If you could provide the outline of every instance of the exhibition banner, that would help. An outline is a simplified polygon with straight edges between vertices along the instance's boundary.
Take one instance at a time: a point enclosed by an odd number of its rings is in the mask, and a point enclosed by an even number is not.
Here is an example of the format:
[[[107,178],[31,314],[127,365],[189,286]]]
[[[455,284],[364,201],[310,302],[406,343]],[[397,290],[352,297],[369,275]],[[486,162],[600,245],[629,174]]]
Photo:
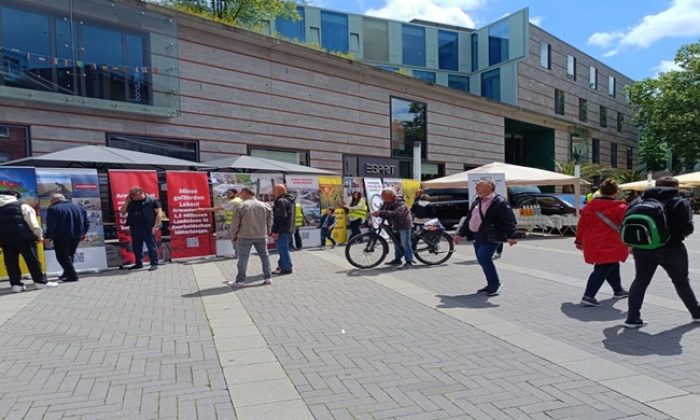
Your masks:
[[[50,169],[36,168],[37,187],[44,230],[46,226],[46,216],[50,203],[51,194],[58,193],[64,195],[67,200],[85,209],[90,224],[86,239],[80,242],[74,258],[75,270],[84,271],[107,269],[107,264],[103,220],[97,171],[93,169]],[[44,249],[48,274],[62,274],[62,269],[56,258],[52,243]]]
[[[352,193],[356,192],[360,192],[362,195],[362,197],[365,197],[364,189],[364,185],[363,178],[359,177],[343,177],[343,198],[345,204],[349,204],[352,200]]]
[[[334,240],[338,243],[344,243],[347,239],[347,226],[345,209],[343,207],[343,179],[340,177],[333,176],[329,177],[318,177],[320,196],[320,202],[321,208],[323,213],[328,207],[333,208],[336,219],[336,228],[332,233]]]
[[[110,189],[113,206],[115,213],[115,222],[119,244],[119,248],[120,256],[124,265],[135,264],[134,252],[141,252],[144,254],[144,261],[148,261],[148,257],[145,248],[141,250],[132,250],[129,228],[125,225],[127,216],[120,213],[120,208],[125,202],[129,194],[130,189],[137,186],[141,187],[148,196],[159,199],[159,187],[156,171],[148,170],[109,170],[109,177]],[[161,235],[159,230],[156,236],[156,241],[158,245],[159,258],[162,258]]]
[[[365,188],[366,193],[367,197],[367,203],[369,210],[370,214],[375,211],[379,211],[383,204],[383,200],[381,194],[383,187],[382,180],[378,178],[364,178]],[[378,224],[382,218],[372,217],[373,224]]]
[[[214,255],[214,239],[212,233],[212,227],[211,214],[195,211],[199,208],[209,207],[211,201],[207,173],[185,171],[166,171],[166,179],[168,198],[168,205],[171,259],[179,259]]]
[[[39,219],[41,218],[39,207],[39,201],[37,191],[35,168],[19,167],[0,167],[0,190],[7,190],[19,192],[21,195],[20,202],[27,204],[35,210]],[[0,278],[7,279],[7,271],[4,262],[4,257],[0,248]],[[45,263],[43,249],[43,244],[37,243],[39,257],[42,263],[42,267],[45,267]],[[28,274],[28,271],[22,258],[20,256],[20,266],[23,274]]]
[[[304,226],[318,228],[319,226],[321,214],[321,205],[319,185],[319,180],[317,176],[299,175],[288,175],[286,178],[286,183],[289,193],[296,197],[296,203],[301,204],[305,221]]]

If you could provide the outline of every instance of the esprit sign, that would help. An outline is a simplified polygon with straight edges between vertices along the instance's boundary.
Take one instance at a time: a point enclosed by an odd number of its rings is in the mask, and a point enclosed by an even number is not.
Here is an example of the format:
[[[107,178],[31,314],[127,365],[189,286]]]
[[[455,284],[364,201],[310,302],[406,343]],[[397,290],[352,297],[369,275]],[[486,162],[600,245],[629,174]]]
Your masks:
[[[365,162],[364,171],[366,174],[375,175],[395,175],[397,167],[395,165],[374,163],[368,163],[370,162],[366,163]]]
[[[388,158],[358,157],[358,176],[394,176],[399,174],[399,160]]]

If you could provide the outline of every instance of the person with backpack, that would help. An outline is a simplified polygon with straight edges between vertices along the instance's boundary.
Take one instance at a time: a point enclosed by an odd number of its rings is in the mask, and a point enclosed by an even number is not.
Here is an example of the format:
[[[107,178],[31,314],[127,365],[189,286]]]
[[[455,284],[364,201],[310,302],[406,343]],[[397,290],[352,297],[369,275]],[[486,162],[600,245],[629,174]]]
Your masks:
[[[627,318],[623,325],[628,328],[639,328],[646,324],[641,317],[641,310],[646,290],[650,283],[656,270],[660,266],[665,270],[671,279],[678,295],[690,313],[693,322],[700,323],[700,306],[689,281],[689,270],[688,253],[683,242],[685,238],[694,232],[693,217],[688,200],[679,196],[678,187],[678,180],[672,177],[664,177],[656,180],[656,187],[649,189],[639,198],[631,204],[623,221],[621,233],[624,242],[633,248],[636,274],[629,292],[629,305]]]
[[[618,192],[618,185],[613,179],[606,179],[599,188],[600,195],[592,200],[582,209],[577,227],[575,244],[576,248],[583,251],[585,263],[594,265],[594,271],[590,274],[584,294],[581,300],[581,305],[589,307],[599,307],[603,305],[594,297],[606,280],[613,289],[613,299],[622,299],[628,297],[628,293],[622,286],[620,274],[620,262],[625,262],[629,255],[628,247],[620,240],[619,230],[628,206],[625,202],[614,199]]]

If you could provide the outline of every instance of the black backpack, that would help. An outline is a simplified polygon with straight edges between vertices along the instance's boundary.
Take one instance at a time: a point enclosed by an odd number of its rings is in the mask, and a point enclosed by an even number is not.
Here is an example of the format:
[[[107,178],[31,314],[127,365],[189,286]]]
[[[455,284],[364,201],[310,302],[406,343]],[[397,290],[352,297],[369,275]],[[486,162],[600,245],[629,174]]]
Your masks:
[[[679,202],[673,199],[665,203],[653,198],[641,198],[636,200],[631,204],[626,213],[621,225],[620,232],[622,241],[627,245],[633,248],[640,249],[656,249],[662,247],[668,243],[671,235],[668,214],[667,212],[670,204]]]

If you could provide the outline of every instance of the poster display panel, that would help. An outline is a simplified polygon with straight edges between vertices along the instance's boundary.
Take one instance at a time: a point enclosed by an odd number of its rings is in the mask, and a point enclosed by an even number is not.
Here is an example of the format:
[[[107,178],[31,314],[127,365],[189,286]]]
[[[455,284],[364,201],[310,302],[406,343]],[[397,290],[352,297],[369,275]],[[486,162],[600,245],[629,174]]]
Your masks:
[[[57,193],[64,195],[67,200],[85,209],[90,224],[87,235],[86,240],[80,242],[74,258],[74,266],[77,271],[95,271],[107,268],[107,261],[102,210],[100,199],[99,181],[96,169],[75,169],[71,168],[57,169],[50,169],[36,168],[37,187],[40,204],[43,226],[46,230],[46,216],[50,203],[51,195]],[[44,249],[48,274],[54,275],[62,273],[62,269],[56,258],[52,243]]]
[[[367,199],[367,203],[369,210],[370,214],[375,211],[379,210],[383,204],[383,200],[381,194],[383,188],[383,184],[381,179],[377,178],[364,178],[365,188]],[[381,222],[381,218],[373,217],[372,215],[372,223],[377,224]]]
[[[319,228],[321,215],[319,182],[317,176],[299,175],[286,175],[286,183],[289,193],[295,197],[295,202],[301,205],[304,218],[304,225],[300,230],[303,246],[305,248],[320,246],[320,230]]]
[[[347,225],[345,209],[343,207],[343,179],[340,177],[332,176],[330,177],[319,177],[319,184],[321,207],[323,213],[329,207],[335,209],[334,213],[336,220],[336,227],[331,234],[337,243],[344,243],[347,239]]]
[[[196,212],[197,208],[209,207],[211,201],[208,182],[206,173],[186,171],[166,171],[166,182],[168,186],[168,209],[171,255],[172,259],[177,259],[207,256],[214,254],[214,239],[212,233],[212,214],[205,212]]]

